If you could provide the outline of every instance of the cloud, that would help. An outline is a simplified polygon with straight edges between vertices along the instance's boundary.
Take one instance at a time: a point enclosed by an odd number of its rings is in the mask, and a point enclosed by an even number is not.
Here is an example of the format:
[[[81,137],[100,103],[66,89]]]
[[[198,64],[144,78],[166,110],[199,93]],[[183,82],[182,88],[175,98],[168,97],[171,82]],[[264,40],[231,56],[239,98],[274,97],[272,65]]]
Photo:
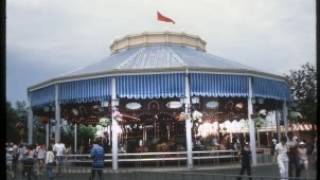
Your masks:
[[[16,100],[15,97],[26,99],[25,90],[27,86],[38,82],[42,79],[46,80],[58,75],[90,64],[99,61],[110,54],[109,47],[113,40],[129,34],[147,31],[181,31],[198,35],[207,42],[207,52],[245,64],[261,70],[278,74],[286,73],[291,69],[296,69],[306,62],[315,62],[315,2],[311,0],[254,0],[224,0],[199,0],[195,1],[175,0],[163,0],[159,1],[151,0],[89,0],[70,0],[66,1],[60,0],[9,0],[7,4],[7,50],[9,54],[7,58],[9,68],[7,70],[7,89],[10,94],[8,100]],[[177,23],[173,25],[156,21],[156,10],[174,19]],[[17,80],[26,76],[25,84],[16,85]],[[18,72],[15,66],[22,66]],[[16,91],[18,87],[23,90]]]

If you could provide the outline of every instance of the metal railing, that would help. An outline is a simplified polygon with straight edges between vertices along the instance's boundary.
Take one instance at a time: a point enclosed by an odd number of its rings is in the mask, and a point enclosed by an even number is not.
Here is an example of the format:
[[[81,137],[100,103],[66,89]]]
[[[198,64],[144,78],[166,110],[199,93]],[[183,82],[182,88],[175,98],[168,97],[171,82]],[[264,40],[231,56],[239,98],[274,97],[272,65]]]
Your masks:
[[[179,166],[185,165],[187,160],[187,151],[181,151],[177,152],[152,152],[130,153],[118,153],[118,160],[119,164],[126,167],[131,166],[131,167],[154,166],[158,167],[161,166],[166,166],[170,165]],[[234,150],[214,150],[210,151],[192,151],[193,159],[194,163],[197,165],[219,164],[225,162],[234,162],[239,160],[238,152]],[[70,164],[77,165],[82,166],[80,165],[85,165],[92,162],[89,154],[71,154],[65,156],[65,163]],[[109,153],[105,155],[105,163],[108,167],[112,162],[112,155]]]

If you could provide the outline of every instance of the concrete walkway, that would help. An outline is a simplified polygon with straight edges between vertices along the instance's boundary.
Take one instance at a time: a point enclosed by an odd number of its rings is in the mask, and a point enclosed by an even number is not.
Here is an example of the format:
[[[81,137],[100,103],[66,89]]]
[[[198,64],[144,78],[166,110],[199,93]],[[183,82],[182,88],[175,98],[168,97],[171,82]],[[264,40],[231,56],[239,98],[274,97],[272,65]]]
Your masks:
[[[200,167],[198,166],[190,170],[184,167],[180,167],[143,168],[134,168],[120,169],[115,173],[109,168],[104,169],[103,177],[107,180],[187,180],[192,179],[209,180],[235,180],[239,173],[240,169],[239,163],[235,164],[228,164],[216,166],[204,166]],[[252,168],[252,172],[253,180],[274,180],[279,179],[279,173],[277,165],[274,163],[270,163],[266,164],[260,164]],[[86,180],[90,178],[91,169],[87,167],[69,167],[64,169],[64,173],[60,176],[55,177],[55,180],[62,180],[66,179],[75,180]],[[314,165],[311,165],[308,171],[302,171],[302,178],[316,179],[316,169]],[[37,180],[48,179],[44,176],[39,176]],[[264,178],[259,177],[264,175]]]

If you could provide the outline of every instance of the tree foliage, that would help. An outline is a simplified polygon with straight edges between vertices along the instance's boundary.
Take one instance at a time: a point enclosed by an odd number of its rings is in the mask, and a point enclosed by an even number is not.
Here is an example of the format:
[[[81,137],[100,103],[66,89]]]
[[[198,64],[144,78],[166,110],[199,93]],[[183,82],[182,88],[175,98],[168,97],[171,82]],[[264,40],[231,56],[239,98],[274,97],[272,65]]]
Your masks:
[[[92,140],[94,137],[96,132],[96,128],[91,126],[92,125],[87,126],[83,125],[80,125],[79,128],[79,137],[81,137],[81,139],[86,141],[90,139]]]
[[[6,111],[7,115],[6,124],[7,134],[6,132],[7,141],[12,141],[17,143],[21,141],[20,136],[21,132],[24,136],[22,137],[22,141],[26,141],[26,135],[27,112],[26,103],[23,101],[17,101],[16,103],[16,107],[13,107],[11,103],[9,102],[6,103]],[[17,123],[21,123],[22,126],[23,124],[24,129],[21,129],[17,128]]]
[[[291,70],[289,75],[285,75],[288,80],[291,90],[291,95],[293,102],[292,110],[295,111],[299,112],[303,115],[301,121],[303,122],[316,123],[317,93],[317,83],[316,74],[317,74],[315,66],[314,66],[309,63],[305,63],[301,68],[297,70]]]

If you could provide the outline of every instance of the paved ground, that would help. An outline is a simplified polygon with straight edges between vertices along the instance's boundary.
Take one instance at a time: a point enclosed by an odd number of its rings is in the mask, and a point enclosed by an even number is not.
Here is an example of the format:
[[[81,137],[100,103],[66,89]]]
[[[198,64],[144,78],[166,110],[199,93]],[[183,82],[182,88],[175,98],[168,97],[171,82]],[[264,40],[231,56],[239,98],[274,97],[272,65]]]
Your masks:
[[[105,169],[103,175],[105,180],[189,180],[193,179],[208,180],[236,180],[237,175],[239,174],[240,168],[239,164],[224,165],[213,167],[204,166],[202,167],[196,167],[192,170],[188,170],[185,168],[174,168],[176,167],[168,168],[160,168],[156,169],[154,168],[120,169],[118,173],[111,172],[111,169]],[[252,168],[252,176],[265,176],[264,178],[258,177],[254,177],[253,180],[273,180],[278,179],[279,175],[278,169],[276,164],[265,164]],[[69,179],[72,180],[85,180],[89,179],[90,173],[90,169],[86,168],[83,168],[65,172],[69,172],[55,178],[57,180]],[[307,178],[311,178],[316,179],[316,168],[312,165],[309,170],[302,172],[302,177]],[[43,176],[39,176],[36,180],[48,179]],[[266,178],[268,177],[275,177],[273,178]]]

